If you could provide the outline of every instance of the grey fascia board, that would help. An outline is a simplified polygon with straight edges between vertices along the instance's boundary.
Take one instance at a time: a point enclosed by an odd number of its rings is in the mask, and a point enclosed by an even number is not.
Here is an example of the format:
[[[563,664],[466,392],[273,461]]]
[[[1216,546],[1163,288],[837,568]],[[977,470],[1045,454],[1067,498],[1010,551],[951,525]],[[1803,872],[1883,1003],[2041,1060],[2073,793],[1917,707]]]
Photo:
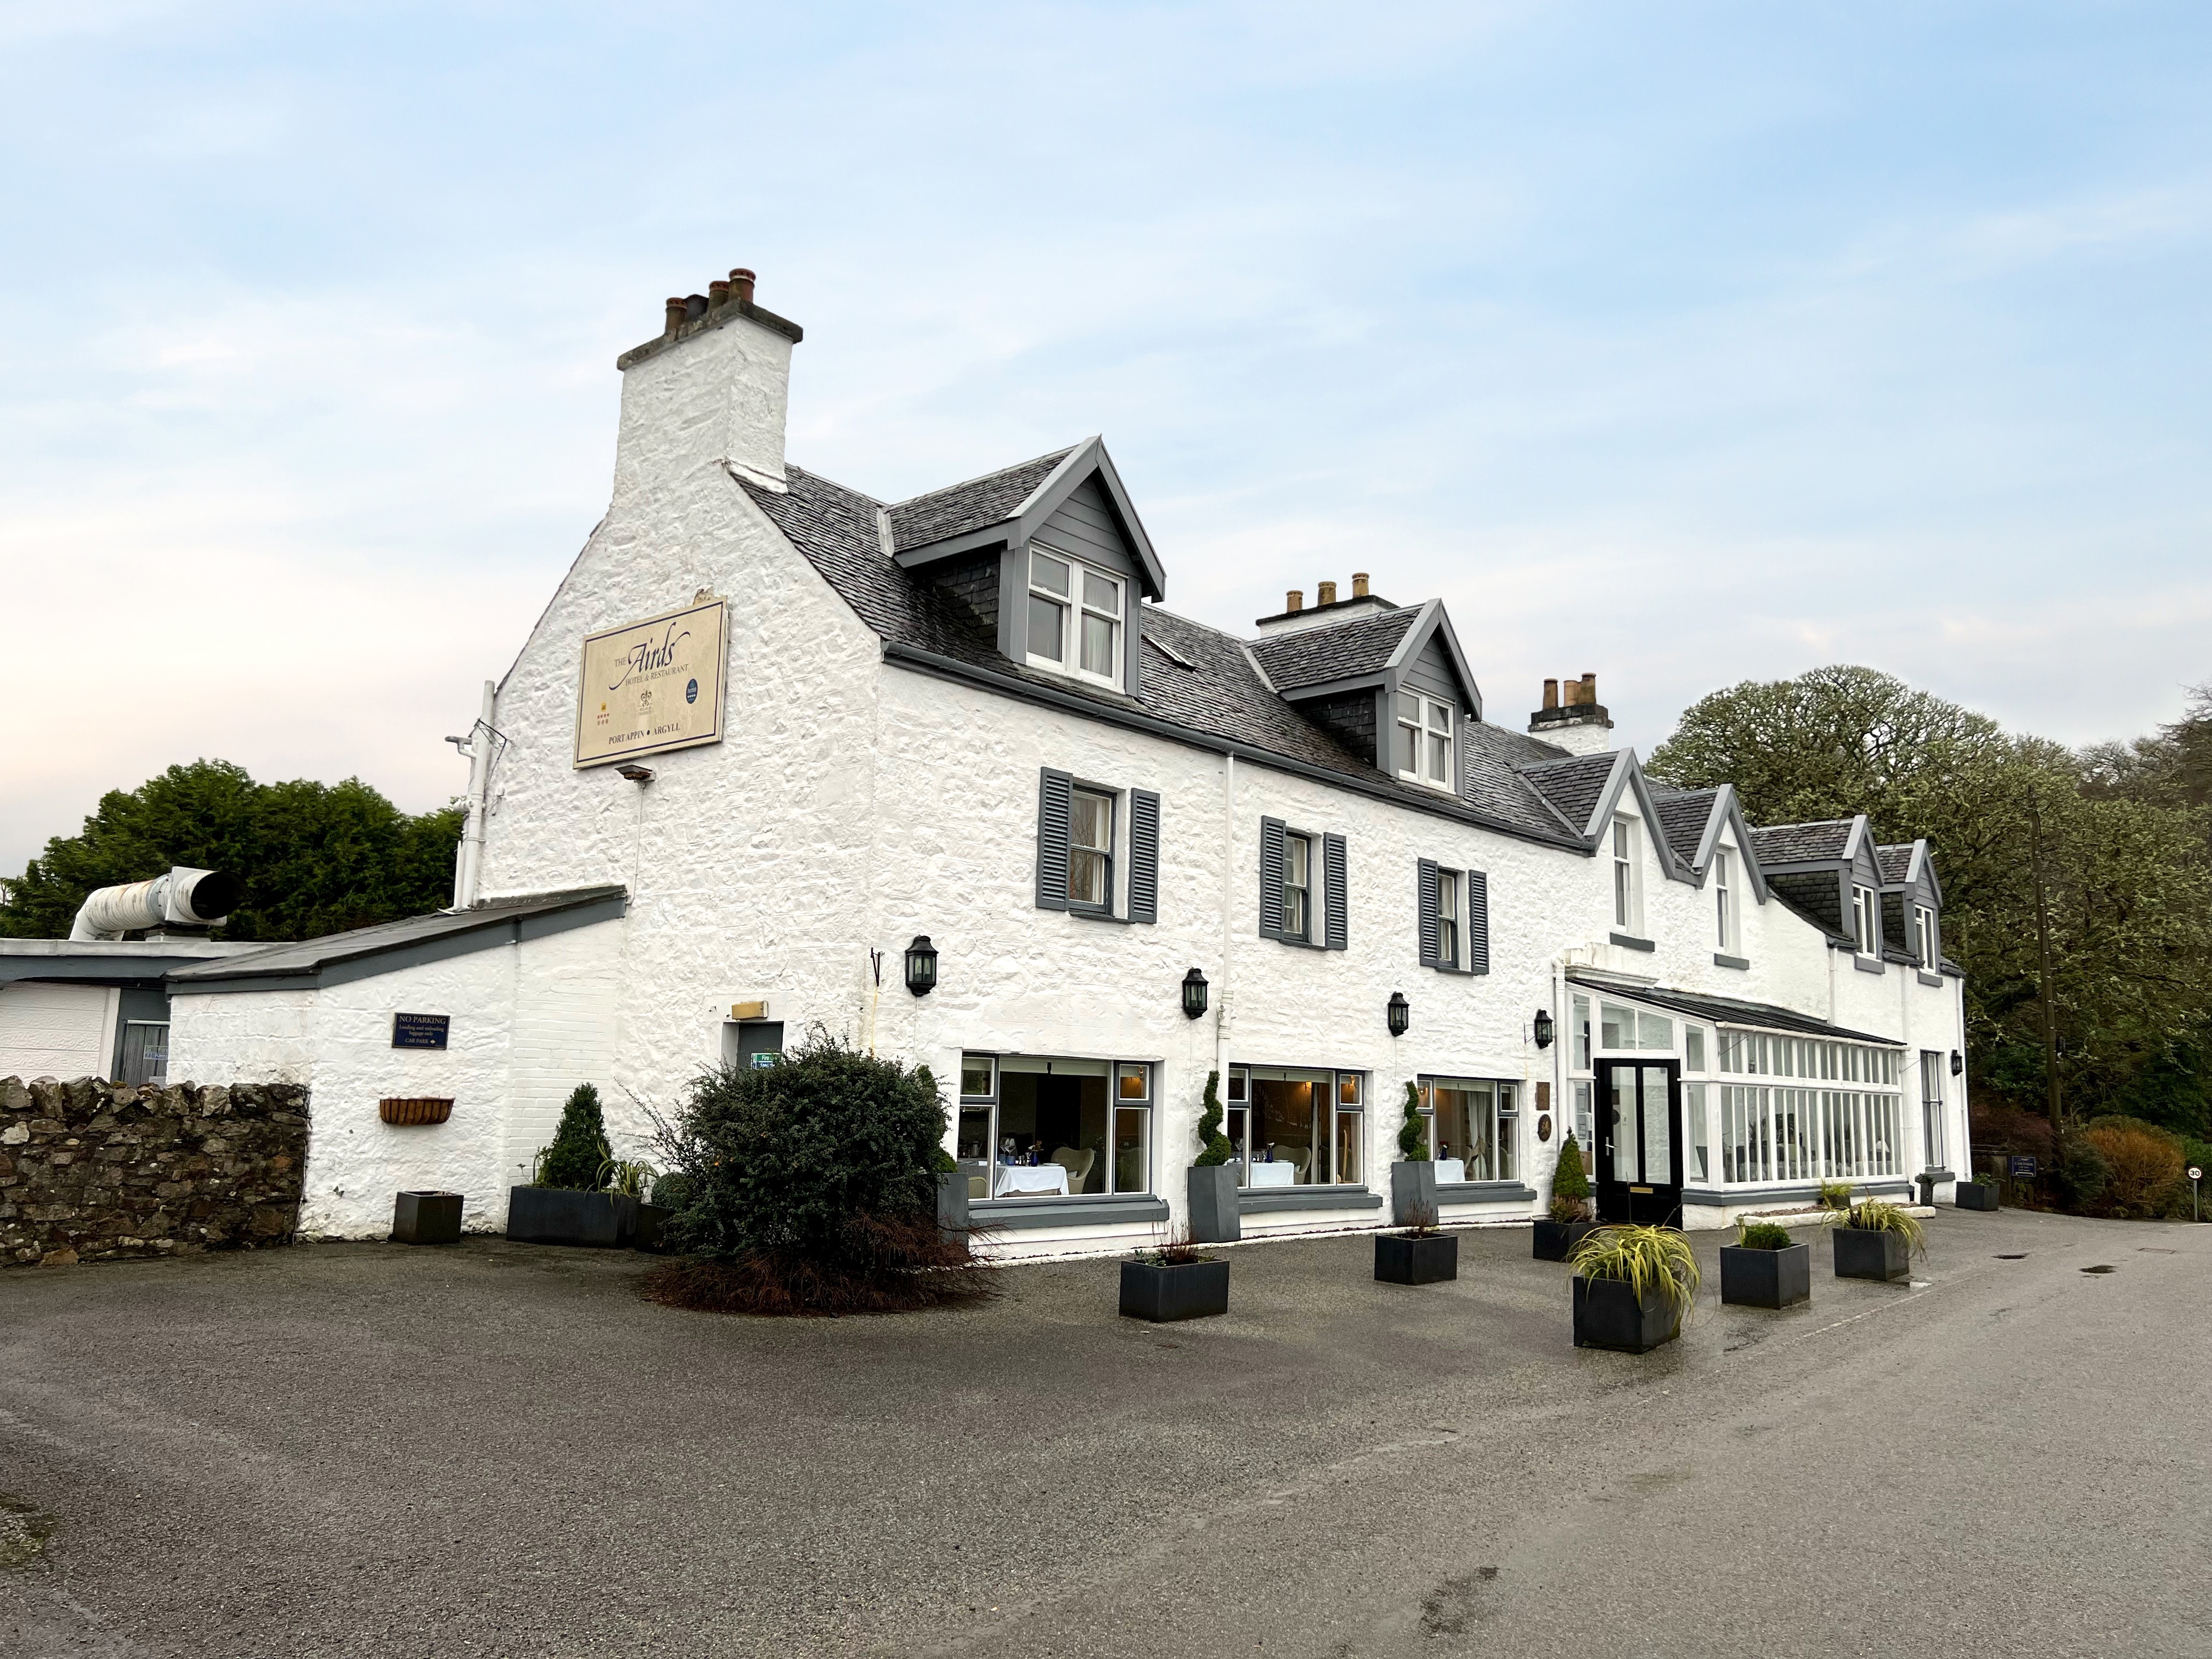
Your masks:
[[[1352,690],[1387,689],[1394,684],[1388,670],[1285,689],[1269,684],[1284,701],[1294,703],[1337,695]]]
[[[1017,532],[1009,520],[1003,520],[949,537],[893,552],[892,561],[904,569],[917,569],[963,553],[1012,544]]]
[[[1439,636],[1477,721],[1482,719],[1482,701],[1480,689],[1439,596],[1424,602],[1413,623],[1407,628],[1386,665],[1395,690],[1400,672],[1431,635]]]
[[[1723,828],[1732,823],[1735,832],[1736,850],[1750,876],[1759,902],[1766,903],[1769,895],[1763,867],[1756,851],[1733,783],[1724,783],[1717,788],[1714,804],[1698,845],[1694,872],[1701,889],[1706,882]]]
[[[1329,786],[1508,837],[1594,857],[1594,846],[1569,833],[1554,836],[1478,812],[1458,798],[1437,793],[1433,800],[1408,798],[1377,775],[1374,781],[1314,765],[1247,744],[1173,724],[1131,707],[1125,708],[1035,684],[894,641],[884,641],[884,659],[911,671],[987,689],[1006,696],[1152,736],[1206,753],[1231,756],[1242,762]]]
[[[209,957],[21,957],[0,956],[0,984],[17,982],[69,982],[150,988],[163,985],[167,974],[179,968],[203,965]]]
[[[295,988],[322,988],[355,982],[404,969],[446,960],[620,918],[626,913],[626,896],[619,894],[521,916],[494,915],[471,927],[394,945],[377,946],[350,952],[315,966],[257,973],[248,970],[234,975],[167,981],[171,994],[227,994]]]
[[[1539,1195],[1534,1189],[1515,1180],[1462,1183],[1438,1183],[1434,1190],[1438,1204],[1463,1204],[1534,1201]]]
[[[1613,763],[1585,825],[1583,833],[1595,844],[1601,839],[1601,827],[1610,822],[1620,796],[1628,785],[1632,751],[1624,749],[1614,752]],[[1653,838],[1663,845],[1663,836],[1655,835]]]
[[[1378,1210],[1382,1207],[1382,1196],[1364,1188],[1340,1187],[1238,1189],[1239,1214],[1310,1211]]]
[[[1104,447],[1102,436],[1095,434],[1078,445],[1012,514],[1021,540],[1027,541],[1085,477],[1096,474],[1137,560],[1146,596],[1156,600],[1164,599],[1165,571]]]
[[[1072,1198],[1007,1199],[970,1200],[971,1224],[975,1231],[1023,1231],[1162,1222],[1169,1218],[1168,1203],[1155,1195],[1131,1194]]]
[[[1778,1204],[1802,1201],[1808,1205],[1818,1200],[1820,1182],[1724,1188],[1684,1187],[1680,1200],[1685,1206],[1721,1206],[1751,1203]],[[1871,1194],[1893,1192],[1911,1193],[1911,1181],[1904,1177],[1848,1178],[1836,1177],[1836,1181],[1850,1185],[1855,1193]]]

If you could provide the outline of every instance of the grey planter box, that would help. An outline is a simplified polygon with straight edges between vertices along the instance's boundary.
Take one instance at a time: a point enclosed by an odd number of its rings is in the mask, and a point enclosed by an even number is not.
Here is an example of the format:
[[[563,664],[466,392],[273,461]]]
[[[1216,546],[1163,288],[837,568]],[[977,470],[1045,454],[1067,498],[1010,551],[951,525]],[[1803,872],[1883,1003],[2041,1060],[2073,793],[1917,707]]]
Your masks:
[[[1390,1165],[1393,1226],[1402,1228],[1437,1225],[1439,1216],[1435,1164],[1429,1161],[1397,1161]]]
[[[1649,1352],[1679,1336],[1680,1312],[1656,1285],[1648,1289],[1640,1302],[1626,1281],[1607,1279],[1592,1280],[1578,1275],[1573,1280],[1574,1346],[1638,1353]]]
[[[439,1245],[457,1243],[459,1240],[464,1205],[463,1194],[441,1191],[404,1191],[397,1194],[392,1241],[413,1244]]]
[[[1193,1167],[1188,1171],[1189,1237],[1194,1244],[1235,1243],[1241,1239],[1241,1220],[1236,1167],[1232,1164]]]
[[[507,1236],[511,1241],[600,1248],[626,1248],[635,1237],[639,1205],[637,1200],[615,1194],[522,1186],[512,1188]]]
[[[939,1174],[936,1185],[936,1220],[940,1235],[947,1239],[965,1238],[972,1229],[969,1206],[969,1176],[964,1169]]]
[[[1419,1237],[1391,1233],[1376,1234],[1374,1276],[1376,1281],[1411,1285],[1456,1280],[1458,1235],[1447,1233]]]
[[[1809,1299],[1811,1278],[1809,1243],[1797,1243],[1777,1250],[1724,1245],[1720,1251],[1723,1304],[1779,1310]]]
[[[653,1253],[662,1253],[667,1249],[663,1237],[666,1223],[676,1212],[673,1208],[640,1201],[637,1206],[635,1231],[632,1242],[636,1249]]]
[[[1120,1314],[1158,1323],[1221,1315],[1227,1311],[1231,1263],[1224,1260],[1176,1265],[1126,1261],[1121,1265]]]
[[[1834,1275],[1888,1282],[1905,1279],[1909,1273],[1910,1249],[1903,1235],[1889,1230],[1873,1230],[1839,1225],[1832,1227]]]
[[[1562,1223],[1539,1218],[1534,1224],[1532,1260],[1565,1261],[1581,1241],[1601,1224],[1589,1222]]]
[[[1973,1182],[1961,1180],[1954,1186],[1954,1206],[1960,1209],[1993,1212],[2002,1209],[2000,1190],[1993,1185],[1987,1186]]]

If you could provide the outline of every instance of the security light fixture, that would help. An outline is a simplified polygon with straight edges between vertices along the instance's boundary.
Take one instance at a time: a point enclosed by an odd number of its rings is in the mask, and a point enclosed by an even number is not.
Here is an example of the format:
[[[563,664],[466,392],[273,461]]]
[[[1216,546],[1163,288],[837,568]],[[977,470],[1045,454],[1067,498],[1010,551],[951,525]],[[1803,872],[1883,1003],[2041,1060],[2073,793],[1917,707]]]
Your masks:
[[[653,780],[655,774],[652,769],[633,764],[624,764],[618,768],[619,775],[626,780],[640,785],[647,784]]]
[[[1202,972],[1194,965],[1188,972],[1182,983],[1182,1006],[1186,1017],[1194,1020],[1202,1018],[1208,1009],[1209,984]]]
[[[1389,1030],[1394,1037],[1404,1036],[1410,1027],[1410,1005],[1401,992],[1393,992],[1387,1006],[1387,1013]]]
[[[1548,1048],[1554,1040],[1555,1026],[1553,1018],[1547,1010],[1539,1008],[1535,1014],[1533,1024],[1534,1040],[1540,1050]]]
[[[1964,1067],[1964,1059],[1961,1051],[1954,1050],[1950,1053],[1949,1063],[1951,1074],[1955,1077],[1962,1074]]]
[[[918,997],[927,995],[937,985],[939,953],[927,935],[916,935],[904,953],[904,975],[907,987],[913,994]]]

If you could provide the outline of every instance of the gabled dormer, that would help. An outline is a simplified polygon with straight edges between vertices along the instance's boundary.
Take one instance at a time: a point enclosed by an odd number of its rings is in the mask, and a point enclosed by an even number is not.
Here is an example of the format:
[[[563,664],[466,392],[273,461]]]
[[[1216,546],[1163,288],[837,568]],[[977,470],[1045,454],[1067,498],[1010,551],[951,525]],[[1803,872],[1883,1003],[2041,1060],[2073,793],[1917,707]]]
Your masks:
[[[1100,438],[1094,436],[1073,447],[882,508],[877,513],[880,549],[889,558],[964,604],[1001,654],[1019,665],[1134,698],[1138,689],[1143,601],[1164,596],[1164,571]]]
[[[1753,844],[1771,888],[1790,905],[1823,929],[1836,946],[1850,950],[1856,960],[1870,971],[1880,971],[1884,944],[1881,868],[1869,819],[1863,814],[1849,818],[1760,829],[1753,832]]]
[[[1481,695],[1440,599],[1417,606],[1396,606],[1368,592],[1365,575],[1355,575],[1352,598],[1337,601],[1334,583],[1322,583],[1322,603],[1308,611],[1294,591],[1284,612],[1256,621],[1261,635],[1248,647],[1253,661],[1278,695],[1326,729],[1361,760],[1403,781],[1454,795],[1460,792],[1461,738],[1467,723],[1481,720]]]
[[[1907,958],[1925,975],[1937,975],[1942,963],[1941,911],[1942,897],[1929,844],[1923,838],[1907,844],[1877,847],[1876,856],[1881,878],[1882,917],[1886,939],[1892,950]]]

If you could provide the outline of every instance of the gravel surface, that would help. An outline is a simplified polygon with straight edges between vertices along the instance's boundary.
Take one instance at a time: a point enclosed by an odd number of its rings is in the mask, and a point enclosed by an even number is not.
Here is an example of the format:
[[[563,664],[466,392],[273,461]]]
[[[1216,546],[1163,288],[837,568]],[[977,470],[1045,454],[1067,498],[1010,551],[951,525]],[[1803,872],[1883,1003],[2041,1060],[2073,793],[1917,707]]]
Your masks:
[[[1118,1655],[1842,1655],[1923,1645],[2025,1655],[2210,1655],[2206,1285],[2212,1228],[1944,1212],[1910,1286],[1835,1280],[1816,1237],[1814,1302],[1781,1315],[1718,1306],[1717,1234],[1698,1239],[1709,1285],[1682,1341],[1642,1359],[1571,1348],[1566,1270],[1530,1260],[1525,1229],[1462,1235],[1461,1279],[1419,1290],[1375,1285],[1364,1237],[1237,1248],[1230,1316],[1162,1328],[1117,1319],[1113,1261],[1022,1267],[987,1308],[896,1317],[769,1322],[678,1313],[638,1299],[641,1257],[473,1240],[446,1251],[362,1244],[0,1273],[0,1655],[20,1656]]]

